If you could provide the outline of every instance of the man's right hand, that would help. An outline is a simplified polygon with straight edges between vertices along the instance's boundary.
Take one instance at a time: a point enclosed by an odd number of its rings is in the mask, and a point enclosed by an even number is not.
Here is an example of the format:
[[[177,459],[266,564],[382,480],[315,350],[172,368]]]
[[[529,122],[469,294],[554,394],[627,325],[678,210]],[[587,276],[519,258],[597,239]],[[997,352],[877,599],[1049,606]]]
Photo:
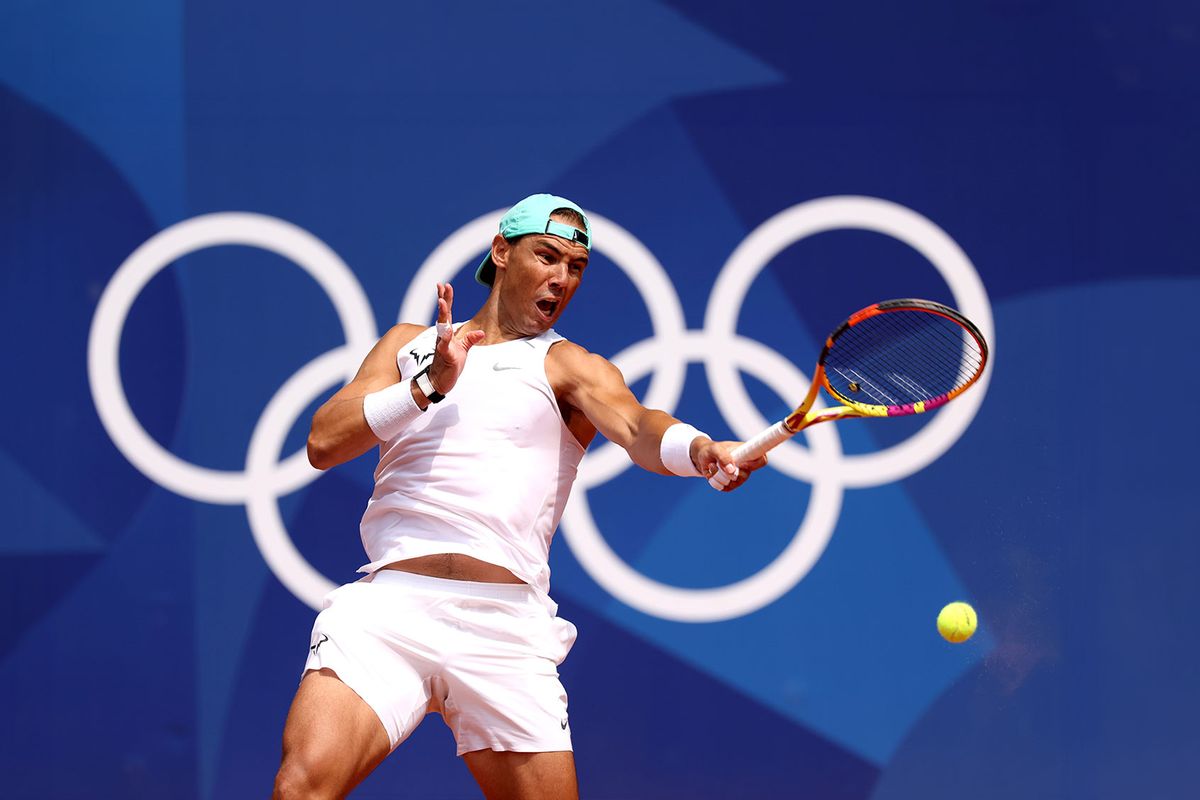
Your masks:
[[[692,443],[689,453],[698,471],[705,477],[710,479],[709,483],[720,491],[727,492],[732,491],[745,483],[751,473],[767,464],[767,458],[765,454],[744,462],[735,462],[732,457],[733,451],[742,443],[734,441],[715,442],[705,437],[697,437]]]
[[[448,283],[437,283],[438,304],[437,339],[434,355],[429,371],[429,377],[436,391],[442,394],[448,394],[454,387],[465,366],[467,354],[470,348],[484,339],[486,335],[484,331],[473,331],[456,335],[452,326],[453,287]]]

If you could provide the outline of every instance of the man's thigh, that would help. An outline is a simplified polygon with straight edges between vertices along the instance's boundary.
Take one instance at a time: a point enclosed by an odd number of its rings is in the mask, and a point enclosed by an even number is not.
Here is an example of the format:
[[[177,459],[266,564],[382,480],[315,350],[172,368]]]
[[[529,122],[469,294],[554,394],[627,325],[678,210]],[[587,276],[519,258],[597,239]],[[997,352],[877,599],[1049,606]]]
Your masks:
[[[286,720],[283,739],[283,760],[276,781],[275,797],[343,797],[382,762],[391,750],[388,734],[373,709],[328,669],[321,669],[304,675]]]
[[[479,750],[464,754],[463,758],[488,800],[577,800],[578,792],[573,753],[568,751],[532,753]]]

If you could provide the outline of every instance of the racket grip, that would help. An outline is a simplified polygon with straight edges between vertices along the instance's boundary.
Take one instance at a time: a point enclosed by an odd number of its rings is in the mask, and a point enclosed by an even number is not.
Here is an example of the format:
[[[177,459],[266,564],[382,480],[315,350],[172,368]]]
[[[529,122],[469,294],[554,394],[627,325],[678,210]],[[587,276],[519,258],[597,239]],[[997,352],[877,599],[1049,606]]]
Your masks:
[[[761,432],[735,449],[730,456],[736,461],[743,461],[756,458],[795,435],[785,425],[782,420]]]

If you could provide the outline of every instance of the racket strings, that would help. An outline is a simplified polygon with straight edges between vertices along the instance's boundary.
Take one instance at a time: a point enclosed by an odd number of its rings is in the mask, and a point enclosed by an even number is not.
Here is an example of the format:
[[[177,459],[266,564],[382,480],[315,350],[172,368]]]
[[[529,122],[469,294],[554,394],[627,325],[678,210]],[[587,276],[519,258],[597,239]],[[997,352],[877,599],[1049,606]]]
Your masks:
[[[967,380],[979,371],[983,362],[983,355],[976,340],[959,323],[938,314],[915,310],[909,310],[882,315],[878,318],[880,323],[890,327],[893,335],[900,335],[897,341],[904,342],[903,333],[909,333],[941,339],[941,343],[932,340],[927,348],[923,342],[918,348],[921,356],[933,357],[941,364],[946,356],[958,358]]]
[[[876,323],[848,341],[847,356],[864,362],[864,371],[879,373],[901,394],[914,401],[938,396],[966,384],[982,365],[981,357],[968,348],[961,327],[939,315],[916,311],[897,311],[878,316],[862,324]]]
[[[884,345],[873,344],[865,339],[850,357],[862,360],[872,373],[880,372],[890,386],[912,401],[928,399],[950,392],[968,383],[981,367],[982,360],[972,353],[961,336],[948,336],[946,325],[955,325],[949,321],[924,326],[903,324],[904,320],[886,320],[888,329],[870,333],[883,337]],[[887,316],[902,317],[904,312],[894,312]],[[933,321],[945,319],[932,314]],[[918,311],[913,317],[921,316]]]
[[[873,340],[894,347],[913,363],[919,362],[940,370],[950,363],[958,362],[958,385],[968,382],[982,367],[982,356],[974,340],[958,323],[936,314],[915,310],[893,312],[870,319],[879,326],[878,330],[865,330],[849,344],[870,348],[878,346]]]
[[[827,367],[843,377],[846,387],[854,385],[870,399],[881,405],[895,405],[899,402],[883,389],[872,382],[870,377],[857,370],[835,366]]]
[[[869,317],[846,329],[835,340],[825,360],[826,373],[835,392],[854,402],[893,406],[931,400],[965,387],[982,369],[984,356],[974,338],[960,324],[937,313],[916,309],[900,309]]]

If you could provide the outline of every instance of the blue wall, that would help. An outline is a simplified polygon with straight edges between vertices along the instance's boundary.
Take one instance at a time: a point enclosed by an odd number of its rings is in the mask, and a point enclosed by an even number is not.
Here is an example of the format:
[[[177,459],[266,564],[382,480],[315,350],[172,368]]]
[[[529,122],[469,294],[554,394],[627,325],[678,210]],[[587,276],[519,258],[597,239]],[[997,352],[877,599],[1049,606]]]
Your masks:
[[[0,642],[0,796],[16,798],[231,798],[267,796],[320,588],[351,579],[363,559],[355,527],[372,482],[369,456],[316,478],[297,458],[311,413],[391,322],[428,320],[435,280],[454,278],[460,319],[484,297],[469,276],[501,209],[535,190],[566,194],[596,214],[598,253],[560,331],[620,364],[641,395],[718,436],[742,437],[787,409],[826,331],[852,310],[890,296],[922,296],[963,307],[993,334],[991,383],[926,421],[851,422],[816,430],[735,496],[625,468],[617,454],[595,446],[552,554],[553,593],[581,636],[563,669],[585,798],[814,797],[851,800],[1184,797],[1197,784],[1196,583],[1196,337],[1190,327],[1200,296],[1195,236],[1200,217],[1200,14],[1192,4],[993,0],[987,3],[851,4],[626,2],[549,8],[544,4],[96,3],[16,1],[0,10],[0,331],[7,366],[0,437],[0,597],[8,611]],[[477,797],[444,726],[433,717],[360,789],[358,797]],[[975,604],[981,632],[960,647],[941,641],[932,621],[955,598]]]

